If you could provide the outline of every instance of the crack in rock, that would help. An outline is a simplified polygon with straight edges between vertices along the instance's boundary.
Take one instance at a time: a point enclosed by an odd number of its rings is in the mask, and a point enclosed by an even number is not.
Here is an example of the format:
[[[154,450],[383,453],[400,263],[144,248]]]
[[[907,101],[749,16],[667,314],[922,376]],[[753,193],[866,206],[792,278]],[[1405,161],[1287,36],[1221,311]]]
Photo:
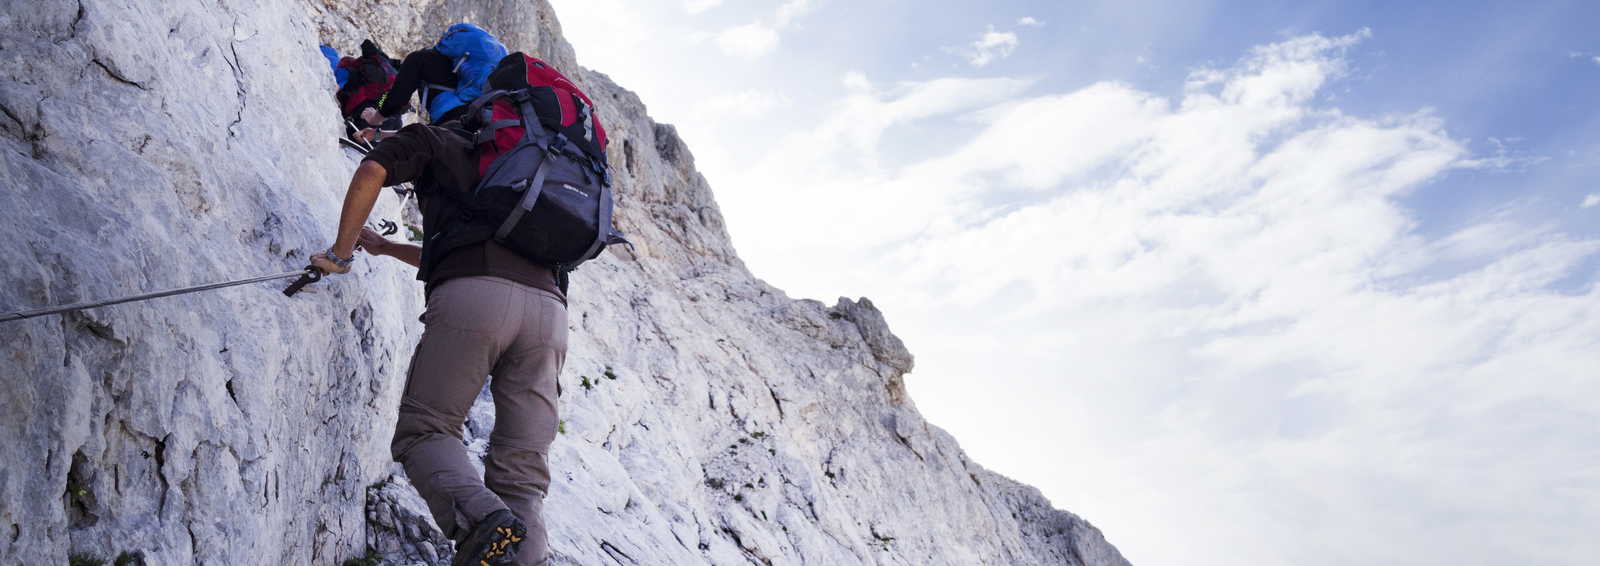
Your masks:
[[[86,11],[81,0],[77,1],[77,10],[73,22],[69,27],[67,36],[58,39],[52,40],[52,44],[59,45],[77,38],[78,32],[78,27],[85,17]]]
[[[149,87],[139,82],[126,77],[106,63],[98,58],[93,58],[90,63],[95,66],[97,66],[101,69],[110,77],[114,80],[121,83],[133,86],[141,90],[150,91]]]
[[[229,48],[232,55],[232,60],[224,56],[224,61],[228,63],[233,72],[236,85],[236,95],[239,107],[235,118],[230,124],[228,128],[230,138],[239,136],[236,129],[242,122],[247,106],[246,91],[244,84],[244,74],[237,51],[238,40],[230,38],[237,36],[237,20],[233,25],[233,33],[230,37]]]

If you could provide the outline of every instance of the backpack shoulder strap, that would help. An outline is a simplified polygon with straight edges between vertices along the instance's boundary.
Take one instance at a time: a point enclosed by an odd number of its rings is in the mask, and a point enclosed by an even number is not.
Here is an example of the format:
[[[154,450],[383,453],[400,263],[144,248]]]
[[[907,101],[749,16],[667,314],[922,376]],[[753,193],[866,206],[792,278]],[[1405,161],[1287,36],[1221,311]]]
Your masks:
[[[471,120],[476,120],[477,131],[472,140],[474,146],[493,140],[496,131],[505,127],[518,125],[521,121],[515,120],[507,120],[493,121],[492,116],[492,104],[494,100],[509,95],[511,91],[501,90],[495,90],[483,94],[468,104],[464,116]]]

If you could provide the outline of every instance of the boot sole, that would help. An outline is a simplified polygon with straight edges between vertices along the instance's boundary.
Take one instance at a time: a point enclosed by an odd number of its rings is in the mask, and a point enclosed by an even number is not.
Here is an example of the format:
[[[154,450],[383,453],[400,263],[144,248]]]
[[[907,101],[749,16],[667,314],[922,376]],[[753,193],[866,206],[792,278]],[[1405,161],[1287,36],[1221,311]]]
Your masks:
[[[481,548],[481,553],[466,563],[475,566],[500,566],[504,564],[510,564],[510,560],[514,558],[520,544],[526,537],[526,528],[520,524],[498,526],[494,529],[493,537],[486,541]]]

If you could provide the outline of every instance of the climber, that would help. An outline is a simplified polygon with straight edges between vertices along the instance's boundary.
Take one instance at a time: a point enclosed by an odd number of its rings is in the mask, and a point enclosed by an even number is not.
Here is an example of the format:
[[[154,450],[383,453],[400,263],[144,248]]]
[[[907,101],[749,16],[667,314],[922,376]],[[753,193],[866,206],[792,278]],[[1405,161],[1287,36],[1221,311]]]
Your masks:
[[[479,560],[502,559],[511,552],[531,559],[506,564],[540,564],[547,545],[541,511],[550,477],[545,455],[556,434],[556,380],[564,362],[567,344],[566,302],[551,268],[530,262],[491,241],[455,250],[437,261],[426,247],[390,241],[361,226],[383,186],[410,181],[416,185],[425,231],[436,234],[441,222],[460,214],[455,201],[478,181],[477,163],[470,141],[456,132],[436,126],[412,124],[378,143],[358,168],[349,185],[336,242],[327,252],[312,256],[312,264],[330,274],[347,272],[357,242],[370,254],[390,256],[422,269],[428,301],[422,320],[426,326],[408,371],[391,451],[431,510],[439,529],[457,542],[457,564],[479,564]],[[460,431],[470,408],[489,374],[497,415],[482,478],[469,462]]]
[[[485,91],[484,86],[490,72],[507,54],[505,47],[488,32],[473,24],[463,23],[449,26],[434,47],[410,53],[402,64],[389,99],[380,107],[365,111],[362,115],[366,122],[375,123],[398,116],[404,112],[414,91],[419,95],[423,109],[432,124],[442,124],[459,118],[468,104]]]
[[[459,78],[455,70],[455,62],[432,47],[412,52],[406,56],[399,68],[395,83],[382,106],[365,110],[363,116],[364,120],[380,122],[394,116],[398,116],[409,110],[409,103],[413,93],[418,96],[422,115],[427,122],[439,124],[459,118],[466,106],[456,103],[452,108],[444,109],[440,102],[440,95],[454,91]]]
[[[347,273],[357,243],[370,254],[390,256],[420,268],[418,278],[424,281],[428,305],[422,317],[425,328],[409,367],[391,451],[426,502],[439,528],[458,543],[456,564],[543,564],[547,553],[546,528],[540,511],[551,480],[546,457],[557,431],[557,377],[564,363],[567,346],[566,298],[552,267],[535,263],[491,240],[440,251],[439,236],[459,227],[467,197],[480,179],[478,156],[464,131],[414,123],[381,141],[368,153],[350,182],[335,243],[325,252],[311,256],[313,265],[330,274]],[[389,241],[362,226],[382,187],[409,181],[416,187],[427,245],[420,246]],[[497,416],[481,479],[467,458],[461,430],[470,408],[489,374]]]
[[[337,69],[348,72],[348,78],[342,83],[337,95],[347,126],[347,135],[365,142],[373,140],[379,130],[391,131],[399,129],[401,122],[398,115],[390,120],[381,120],[374,122],[359,121],[364,110],[381,106],[396,77],[393,61],[370,39],[361,43],[361,58],[345,57],[338,62]],[[332,49],[323,51],[325,55]]]

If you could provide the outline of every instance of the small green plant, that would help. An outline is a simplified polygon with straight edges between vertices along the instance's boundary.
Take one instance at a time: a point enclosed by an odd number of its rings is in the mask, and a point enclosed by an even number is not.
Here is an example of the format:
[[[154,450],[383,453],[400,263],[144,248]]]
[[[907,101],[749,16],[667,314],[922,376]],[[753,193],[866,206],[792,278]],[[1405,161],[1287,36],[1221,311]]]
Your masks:
[[[603,372],[603,376],[608,379],[613,380],[619,379],[613,371],[611,367],[607,366]]]
[[[69,556],[69,566],[103,566],[105,562],[101,559],[85,554],[73,554]]]
[[[341,566],[376,566],[382,562],[382,558],[373,547],[368,546],[365,555],[360,557],[355,557],[345,560]]]
[[[592,390],[595,384],[586,376],[581,376],[581,381],[580,385],[587,390]]]
[[[88,489],[84,486],[79,484],[73,479],[70,476],[66,484],[65,493],[75,499],[82,499],[89,495]]]
[[[129,551],[125,551],[120,553],[113,563],[113,566],[132,566],[138,564],[143,565],[143,554]]]
[[[566,432],[565,428],[566,421],[563,419],[558,422],[558,433],[563,434]]]
[[[871,534],[883,550],[888,550],[890,545],[895,539],[895,537],[878,533],[875,528],[869,527]]]
[[[758,431],[751,433],[750,437],[757,439],[761,439],[766,437],[768,433],[761,431]]]

